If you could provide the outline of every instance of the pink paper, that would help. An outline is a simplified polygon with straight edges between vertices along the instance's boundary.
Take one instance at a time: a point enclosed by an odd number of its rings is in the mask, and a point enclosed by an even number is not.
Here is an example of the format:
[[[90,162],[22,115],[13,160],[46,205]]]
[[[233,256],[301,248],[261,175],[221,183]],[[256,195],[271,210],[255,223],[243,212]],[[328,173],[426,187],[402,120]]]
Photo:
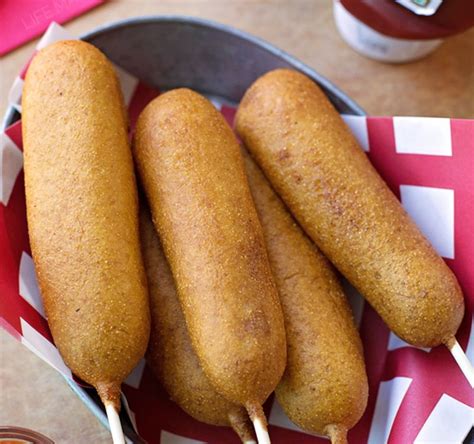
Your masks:
[[[104,0],[0,0],[0,57],[24,43],[43,33],[52,21],[63,23],[106,1]]]

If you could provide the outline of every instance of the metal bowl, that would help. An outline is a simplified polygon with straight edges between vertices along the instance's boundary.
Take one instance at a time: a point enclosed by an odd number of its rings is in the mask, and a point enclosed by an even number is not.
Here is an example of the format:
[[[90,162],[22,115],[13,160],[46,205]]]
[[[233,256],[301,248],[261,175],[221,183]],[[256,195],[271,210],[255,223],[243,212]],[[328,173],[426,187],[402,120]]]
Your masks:
[[[245,91],[256,78],[268,71],[278,68],[291,68],[301,71],[320,85],[340,113],[360,115],[365,115],[364,111],[351,99],[325,78],[306,65],[274,46],[248,34],[230,27],[206,20],[183,16],[148,16],[118,21],[98,28],[81,36],[81,39],[91,43],[100,49],[115,63],[151,86],[164,90],[185,86],[206,94],[220,97],[232,103],[238,103]],[[68,379],[69,384],[73,390],[107,428],[108,423],[100,401],[94,390],[81,387],[73,381]],[[126,412],[122,409],[121,418],[127,437],[136,443],[142,441],[135,433]],[[10,106],[3,121],[3,129],[18,120],[21,116]]]
[[[174,16],[148,16],[123,20],[102,26],[82,35],[81,39],[91,43],[103,51],[112,61],[151,86],[158,87],[163,90],[186,86],[205,94],[219,96],[231,102],[237,103],[251,83],[258,77],[267,71],[278,68],[289,68],[296,69],[304,73],[319,84],[340,113],[362,115],[366,114],[356,103],[324,77],[287,53],[260,39],[231,27],[199,18]],[[10,106],[3,121],[3,129],[18,119],[19,115]]]

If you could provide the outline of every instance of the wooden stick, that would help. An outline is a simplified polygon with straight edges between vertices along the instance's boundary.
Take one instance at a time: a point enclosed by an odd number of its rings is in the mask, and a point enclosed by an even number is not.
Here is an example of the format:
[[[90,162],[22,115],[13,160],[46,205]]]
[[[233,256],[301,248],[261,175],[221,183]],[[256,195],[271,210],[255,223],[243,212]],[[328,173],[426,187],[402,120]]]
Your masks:
[[[258,444],[271,444],[270,438],[268,433],[267,424],[264,411],[261,405],[251,402],[246,405],[246,409],[253,424]]]
[[[468,381],[472,388],[474,388],[474,369],[471,363],[468,359],[465,353],[455,338],[454,337],[447,341],[446,345],[450,351],[461,370],[464,375]]]
[[[112,436],[113,444],[125,444],[125,440],[118,412],[112,403],[106,403],[105,406],[106,411]]]
[[[266,425],[259,417],[252,419],[252,420],[257,438],[258,444],[271,444],[270,438],[268,432]]]
[[[238,409],[231,410],[228,415],[229,422],[232,428],[239,437],[243,444],[258,444],[255,438],[253,431],[252,425],[249,420],[247,413],[239,407]]]

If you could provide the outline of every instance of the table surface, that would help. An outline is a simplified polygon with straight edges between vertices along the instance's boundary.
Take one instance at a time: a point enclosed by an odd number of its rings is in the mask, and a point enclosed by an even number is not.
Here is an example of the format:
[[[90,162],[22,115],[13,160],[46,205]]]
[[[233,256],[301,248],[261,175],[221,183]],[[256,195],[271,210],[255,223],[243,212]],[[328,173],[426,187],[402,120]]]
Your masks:
[[[333,21],[331,3],[327,0],[212,0],[160,1],[116,0],[109,2],[64,25],[72,34],[79,34],[107,22],[134,16],[152,14],[182,14],[203,17],[237,27],[266,40],[297,57],[327,77],[361,105],[371,115],[394,115],[445,116],[461,118],[474,118],[474,29],[449,39],[434,53],[420,61],[403,65],[386,65],[362,57],[350,49],[340,38]],[[59,374],[4,332],[0,330],[0,425],[15,425],[30,428],[43,433],[59,443],[111,443],[108,433],[72,392]],[[35,42],[31,42],[0,59],[0,117],[5,113],[9,87],[22,66],[32,53]]]

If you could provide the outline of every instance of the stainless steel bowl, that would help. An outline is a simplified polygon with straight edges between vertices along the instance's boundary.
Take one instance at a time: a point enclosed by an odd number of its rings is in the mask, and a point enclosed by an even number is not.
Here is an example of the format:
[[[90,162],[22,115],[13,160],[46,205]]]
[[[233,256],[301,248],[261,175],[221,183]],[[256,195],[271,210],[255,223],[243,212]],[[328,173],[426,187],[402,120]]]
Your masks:
[[[237,104],[245,91],[254,80],[265,72],[278,68],[292,68],[304,73],[320,85],[340,113],[361,115],[365,112],[351,99],[325,78],[301,62],[281,50],[262,40],[228,26],[197,18],[182,16],[147,16],[115,22],[98,28],[81,36],[83,40],[87,41],[99,48],[115,63],[150,85],[163,90],[185,86],[209,95],[217,96]],[[107,428],[108,424],[99,399],[94,390],[85,389],[68,379],[71,388]],[[135,443],[142,442],[133,430],[130,420],[122,408],[121,418],[126,436]],[[3,129],[21,118],[11,106],[7,111],[3,123]]]

